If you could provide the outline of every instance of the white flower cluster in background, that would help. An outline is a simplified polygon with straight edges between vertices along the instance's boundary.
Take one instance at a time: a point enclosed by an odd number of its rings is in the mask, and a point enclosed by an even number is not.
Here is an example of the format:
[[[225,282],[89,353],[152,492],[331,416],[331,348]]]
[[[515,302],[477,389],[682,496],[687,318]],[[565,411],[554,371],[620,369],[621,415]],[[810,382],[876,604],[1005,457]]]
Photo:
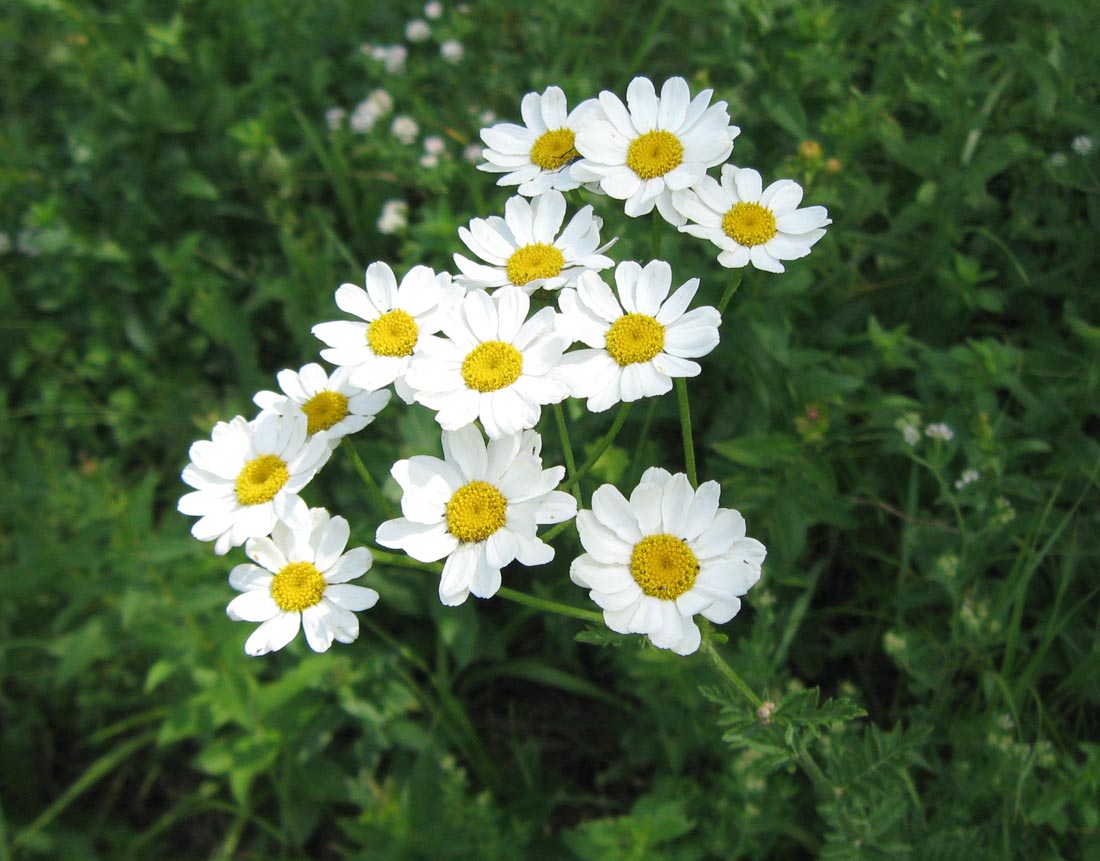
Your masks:
[[[332,373],[315,363],[277,374],[279,390],[256,393],[257,417],[217,423],[209,440],[196,441],[182,479],[194,489],[179,501],[179,511],[198,518],[191,531],[221,554],[241,545],[251,561],[233,568],[229,584],[241,594],[228,605],[231,619],[260,623],[244,646],[254,656],[281,649],[301,631],[315,652],[358,637],[356,613],[374,606],[379,593],[347,582],[365,575],[373,561],[369,548],[346,549],[351,531],[346,519],[307,505],[301,494],[345,436],[363,432],[391,401],[391,388],[407,406],[431,410],[441,430],[442,456],[422,452],[397,460],[390,472],[400,489],[400,515],[377,526],[376,542],[428,565],[442,561],[438,598],[449,606],[498,594],[506,566],[547,564],[556,555],[538,529],[574,519],[585,553],[572,561],[570,578],[589,591],[612,631],[645,635],[656,646],[687,655],[701,646],[696,614],[720,625],[738,613],[742,597],[760,577],[765,550],[736,510],[719,507],[720,486],[651,466],[628,497],[608,483],[596,490],[586,510],[578,488],[564,492],[565,466],[544,466],[539,425],[544,409],[577,398],[574,408],[596,413],[669,392],[677,379],[696,377],[719,342],[719,309],[695,302],[700,279],[676,277],[667,261],[617,260],[607,254],[615,244],[589,204],[570,212],[563,192],[584,188],[618,200],[629,218],[656,212],[683,232],[716,244],[721,265],[783,272],[782,262],[806,256],[830,222],[823,206],[800,208],[802,189],[790,179],[764,186],[757,171],[726,164],[740,130],[708,89],[693,96],[684,78],[671,78],[659,88],[640,76],[628,86],[625,102],[608,91],[569,110],[561,88],[524,95],[519,109],[524,123],[498,123],[482,130],[481,169],[501,174],[498,185],[518,187],[499,215],[471,219],[456,236],[469,254],[454,253],[454,274],[416,264],[400,275],[381,260],[367,266],[364,286],[342,284],[334,300],[346,317],[312,326]],[[385,90],[376,90],[349,115],[331,108],[329,127],[369,128],[395,107]],[[430,39],[444,7],[431,1],[404,32],[409,43]],[[384,203],[376,227],[388,235],[407,229],[410,207],[400,199]],[[413,143],[421,129],[411,116],[397,115],[389,131],[403,143]],[[444,138],[428,135],[422,159],[446,155]],[[396,67],[392,47],[364,46],[365,54]],[[462,59],[461,45],[439,48],[450,61]]]

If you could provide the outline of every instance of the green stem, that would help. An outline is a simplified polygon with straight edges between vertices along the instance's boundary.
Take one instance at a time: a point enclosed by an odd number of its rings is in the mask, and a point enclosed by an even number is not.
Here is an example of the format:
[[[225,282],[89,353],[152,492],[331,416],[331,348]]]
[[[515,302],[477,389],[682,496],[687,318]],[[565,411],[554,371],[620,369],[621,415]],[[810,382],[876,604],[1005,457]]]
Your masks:
[[[540,610],[592,622],[603,623],[603,616],[599,612],[585,610],[554,601],[537,597],[502,586],[497,593],[499,597]]]
[[[366,486],[372,501],[372,506],[388,517],[400,516],[400,509],[384,493],[373,477],[366,465],[350,441],[345,437],[342,441],[342,445],[348,452],[355,469]]]
[[[679,408],[687,476],[693,489],[698,485],[691,419],[686,382],[685,378],[679,377],[674,380]]]
[[[717,306],[719,314],[723,314],[730,301],[737,291],[742,281],[742,273],[740,269],[735,273],[729,284],[726,288]]]
[[[561,522],[553,527],[541,536],[539,536],[542,541],[548,542],[561,533],[574,523],[574,519],[570,519]]]
[[[729,665],[716,649],[709,635],[709,629],[704,629],[704,634],[700,650],[715,670],[753,706],[754,710],[759,710],[764,703],[749,686]]]
[[[651,252],[650,259],[655,260],[659,258],[662,235],[663,218],[656,213],[650,215],[652,227],[651,238]]]
[[[404,554],[391,552],[371,546],[370,549],[373,559],[377,562],[391,566],[414,569],[438,575],[442,572],[443,565],[439,562],[422,562]]]
[[[553,405],[553,409],[568,474],[572,478],[576,473],[576,467],[562,405],[558,403]],[[582,504],[580,489],[578,484],[574,482],[571,490],[579,508]]]
[[[593,449],[583,465],[561,485],[560,489],[569,490],[583,477],[587,474],[614,440],[628,416],[631,407],[631,403],[623,403],[611,427],[605,435]]]

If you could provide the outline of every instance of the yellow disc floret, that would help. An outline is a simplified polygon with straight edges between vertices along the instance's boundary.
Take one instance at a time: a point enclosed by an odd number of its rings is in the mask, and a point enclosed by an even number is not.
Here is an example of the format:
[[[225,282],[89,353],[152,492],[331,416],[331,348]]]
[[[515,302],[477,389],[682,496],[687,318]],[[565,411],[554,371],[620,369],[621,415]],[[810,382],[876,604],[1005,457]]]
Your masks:
[[[289,474],[286,462],[274,454],[266,454],[247,462],[238,475],[235,484],[236,498],[241,505],[250,506],[270,502],[289,480]]]
[[[547,131],[538,138],[533,145],[530,152],[531,162],[543,170],[553,171],[559,169],[580,156],[574,145],[575,137],[573,130],[566,128],[561,128],[556,130]]]
[[[683,145],[674,134],[663,130],[655,130],[644,133],[632,141],[628,150],[626,164],[640,177],[647,180],[662,176],[679,166],[683,159]]]
[[[318,393],[309,399],[301,408],[308,418],[307,432],[311,435],[320,431],[327,430],[344,419],[348,414],[348,397],[340,393],[327,390]]]
[[[411,355],[418,339],[418,327],[412,316],[400,309],[395,309],[383,314],[368,325],[367,340],[372,352],[379,356],[402,357]]]
[[[648,361],[655,357],[664,348],[665,328],[651,316],[637,313],[627,313],[613,323],[606,334],[606,349],[613,359],[621,366]]]
[[[446,505],[447,530],[461,542],[476,542],[483,541],[505,525],[507,500],[498,488],[484,481],[471,481],[457,490]]]
[[[554,277],[560,273],[565,263],[563,252],[553,245],[544,243],[536,243],[519,247],[508,259],[506,269],[509,280],[513,285],[522,286],[534,280]]]
[[[325,591],[326,583],[321,573],[311,562],[292,562],[281,569],[274,577],[270,587],[271,596],[280,609],[287,612],[299,612],[320,602]]]
[[[658,534],[645,537],[634,546],[631,556],[630,573],[646,595],[666,600],[673,600],[692,588],[700,568],[697,558],[684,540],[669,534]]]
[[[467,354],[462,365],[462,377],[469,388],[483,393],[495,391],[507,387],[516,381],[522,373],[523,363],[522,353],[512,345],[501,341],[487,341],[480,344]]]
[[[772,239],[777,233],[776,219],[771,210],[759,203],[751,202],[738,202],[725,215],[722,222],[722,228],[727,235],[742,246],[752,246],[761,245]]]

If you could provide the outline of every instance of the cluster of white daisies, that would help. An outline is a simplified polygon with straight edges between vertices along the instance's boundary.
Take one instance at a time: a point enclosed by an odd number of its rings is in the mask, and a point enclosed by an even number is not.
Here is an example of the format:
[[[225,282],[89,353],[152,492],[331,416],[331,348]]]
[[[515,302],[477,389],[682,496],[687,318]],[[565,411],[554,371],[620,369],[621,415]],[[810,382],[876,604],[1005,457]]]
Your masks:
[[[307,505],[300,494],[344,436],[364,429],[391,400],[390,385],[402,401],[432,409],[442,430],[442,458],[419,454],[394,464],[390,472],[402,490],[401,516],[378,525],[376,542],[426,563],[444,560],[438,594],[446,606],[497,594],[506,565],[544,565],[556,551],[538,536],[538,527],[573,519],[585,552],[571,563],[570,579],[587,590],[615,632],[645,634],[656,646],[689,655],[701,644],[694,614],[722,624],[738,613],[741,597],[758,580],[766,548],[747,535],[740,513],[719,507],[719,485],[711,480],[694,489],[686,476],[650,467],[627,498],[610,484],[596,490],[586,511],[563,489],[564,466],[543,467],[538,426],[543,406],[581,397],[592,412],[670,392],[674,378],[699,375],[697,361],[718,345],[720,313],[709,305],[690,308],[700,282],[695,277],[675,287],[668,262],[612,261],[600,236],[602,222],[587,205],[568,218],[563,192],[582,187],[624,200],[627,216],[658,212],[682,231],[715,242],[724,266],[783,271],[782,261],[805,256],[830,222],[823,207],[798,208],[803,190],[785,179],[763,188],[757,171],[724,164],[720,183],[705,173],[729,158],[738,129],[708,89],[692,98],[685,80],[672,77],[657,94],[649,79],[638,77],[628,87],[626,104],[606,91],[569,112],[561,89],[527,94],[520,108],[525,125],[499,124],[483,130],[485,170],[503,173],[497,184],[520,186],[501,217],[475,218],[458,233],[470,256],[454,254],[455,275],[416,265],[399,279],[384,261],[366,270],[365,288],[346,283],[335,292],[336,305],[352,318],[313,326],[331,375],[316,363],[278,374],[279,391],[257,393],[258,417],[217,423],[210,439],[194,443],[182,479],[195,490],[180,498],[179,511],[199,518],[191,532],[223,554],[242,544],[250,562],[234,567],[229,584],[242,593],[227,606],[230,618],[261,623],[247,640],[246,651],[254,656],[284,647],[302,630],[315,652],[358,637],[356,612],[374,606],[378,592],[348,583],[367,572],[373,560],[368,548],[347,549],[348,521]],[[535,294],[558,300],[531,312]]]

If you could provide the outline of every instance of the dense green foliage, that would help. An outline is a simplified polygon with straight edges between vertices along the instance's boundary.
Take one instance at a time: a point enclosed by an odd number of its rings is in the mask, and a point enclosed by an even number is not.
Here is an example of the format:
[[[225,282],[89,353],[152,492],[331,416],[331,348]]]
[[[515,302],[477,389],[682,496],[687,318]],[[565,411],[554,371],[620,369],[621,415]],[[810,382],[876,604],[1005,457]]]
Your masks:
[[[6,335],[0,396],[0,772],[0,859],[312,858],[449,859],[1070,859],[1100,856],[1100,303],[1095,284],[1100,207],[1100,70],[1095,61],[1096,5],[1083,1],[985,3],[728,0],[652,5],[636,16],[615,3],[452,3],[396,76],[360,50],[361,43],[397,44],[419,4],[11,0],[1,16],[0,316]],[[375,260],[450,268],[459,224],[500,212],[509,193],[462,158],[486,110],[516,120],[521,95],[557,83],[574,103],[607,88],[621,94],[634,74],[713,87],[742,129],[732,161],[804,184],[807,203],[828,205],[834,223],[813,254],[779,277],[749,270],[723,321],[722,342],[690,385],[701,478],[713,478],[770,551],[762,580],[713,646],[775,712],[764,721],[702,654],[684,659],[585,623],[495,599],[441,608],[430,574],[378,563],[364,580],[383,595],[356,643],[314,656],[302,642],[259,660],[241,652],[249,627],[226,620],[227,570],[244,556],[215,557],[174,510],[188,445],[272,386],[274,372],[316,359],[313,323],[339,318],[331,292]],[[675,398],[637,404],[622,435],[583,487],[586,500],[599,480],[630,488],[647,465],[683,469]],[[412,453],[438,454],[439,433],[429,411],[393,405],[353,443],[376,477]],[[390,134],[388,117],[367,134],[326,127],[326,108],[352,107],[376,87],[449,148],[436,168]],[[342,450],[306,494],[353,523],[353,540],[370,544],[385,505],[364,491]],[[553,565],[505,572],[506,586],[576,606],[592,606],[565,573],[580,547],[572,530],[560,535]],[[666,227],[658,239],[679,280],[702,277],[701,299],[714,304],[729,280],[709,246]],[[596,200],[619,259],[647,259],[652,225]],[[568,402],[575,440],[596,440],[611,420]],[[375,222],[386,199],[409,202],[408,229],[382,236]],[[940,421],[955,437],[906,443],[902,429]],[[544,422],[548,464],[562,462],[551,422]],[[440,58],[441,40],[465,44],[459,64]]]

